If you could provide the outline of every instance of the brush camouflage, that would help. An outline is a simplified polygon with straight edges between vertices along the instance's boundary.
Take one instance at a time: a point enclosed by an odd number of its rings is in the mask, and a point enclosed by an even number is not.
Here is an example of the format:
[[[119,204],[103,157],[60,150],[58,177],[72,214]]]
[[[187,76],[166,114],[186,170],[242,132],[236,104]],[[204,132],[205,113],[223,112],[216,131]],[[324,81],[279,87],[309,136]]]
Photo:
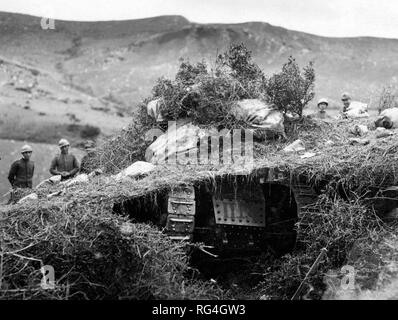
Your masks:
[[[200,250],[204,255],[200,261],[204,261],[209,258],[256,253],[270,249],[277,254],[289,252],[294,246],[296,241],[296,234],[295,225],[302,210],[306,210],[307,206],[317,201],[317,195],[308,182],[292,178],[288,170],[273,167],[257,170],[249,174],[239,174],[229,169],[224,175],[215,176],[211,181],[194,181],[173,187],[168,192],[156,195],[156,205],[145,205],[146,197],[131,199],[118,204],[116,210],[125,213],[138,222],[149,222],[158,226],[174,241],[185,241],[204,244],[205,250]],[[153,144],[162,144],[162,138],[160,137]],[[255,106],[260,105],[263,111],[263,105],[255,101]],[[152,104],[152,108],[157,106],[157,101]],[[192,137],[184,132],[183,137]],[[247,110],[241,106],[240,110]],[[154,159],[147,159],[150,163]],[[187,142],[188,138],[181,141]],[[178,145],[179,149],[185,149]]]

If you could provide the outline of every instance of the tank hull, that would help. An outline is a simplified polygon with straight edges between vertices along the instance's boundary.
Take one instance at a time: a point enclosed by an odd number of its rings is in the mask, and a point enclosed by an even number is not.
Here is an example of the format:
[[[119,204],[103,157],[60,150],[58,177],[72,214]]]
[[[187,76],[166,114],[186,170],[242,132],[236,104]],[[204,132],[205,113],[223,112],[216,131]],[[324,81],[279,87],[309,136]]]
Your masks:
[[[239,175],[229,175],[218,177],[212,185],[200,184],[196,187],[184,185],[172,190],[168,196],[168,218],[164,231],[174,240],[186,240],[203,244],[207,252],[219,256],[246,253],[257,253],[263,251],[270,250],[276,254],[283,254],[293,249],[296,241],[296,224],[301,211],[317,200],[317,195],[311,186],[305,182],[293,179],[287,173],[277,169],[267,169],[250,177]],[[190,190],[186,194],[184,190]],[[178,218],[175,212],[179,213]]]

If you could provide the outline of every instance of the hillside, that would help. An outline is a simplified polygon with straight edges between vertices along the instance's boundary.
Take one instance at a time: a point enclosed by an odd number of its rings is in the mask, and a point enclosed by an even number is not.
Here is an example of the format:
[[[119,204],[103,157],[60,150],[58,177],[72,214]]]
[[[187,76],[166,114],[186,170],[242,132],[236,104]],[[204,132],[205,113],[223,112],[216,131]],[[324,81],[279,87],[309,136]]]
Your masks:
[[[342,90],[352,91],[356,98],[367,101],[378,88],[396,78],[398,63],[396,59],[398,52],[398,40],[371,38],[327,38],[289,30],[259,22],[252,22],[237,24],[202,24],[192,23],[180,16],[165,16],[138,20],[97,22],[56,21],[56,30],[42,30],[39,17],[0,12],[0,113],[2,120],[1,138],[6,138],[12,128],[24,130],[25,126],[48,124],[92,124],[98,126],[106,134],[111,134],[130,122],[128,116],[138,101],[149,94],[155,80],[161,76],[172,77],[177,69],[179,57],[186,57],[193,61],[205,58],[212,62],[218,52],[222,52],[230,43],[243,42],[252,51],[256,62],[269,74],[279,69],[290,55],[294,55],[301,65],[311,60],[315,61],[317,77],[316,84],[317,98],[325,95],[337,104]]]

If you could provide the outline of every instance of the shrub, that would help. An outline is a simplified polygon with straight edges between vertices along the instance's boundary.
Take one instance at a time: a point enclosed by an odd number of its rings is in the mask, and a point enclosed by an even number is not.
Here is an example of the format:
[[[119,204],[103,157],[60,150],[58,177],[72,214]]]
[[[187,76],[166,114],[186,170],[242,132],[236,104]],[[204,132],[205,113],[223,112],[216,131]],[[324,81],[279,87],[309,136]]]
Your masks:
[[[314,97],[314,90],[315,72],[311,61],[301,72],[297,63],[294,58],[290,57],[287,63],[284,64],[281,72],[273,75],[266,83],[266,91],[270,98],[270,101],[277,106],[277,108],[285,113],[291,113],[292,115],[302,117],[303,109]]]
[[[234,120],[231,114],[231,109],[235,101],[246,99],[259,99],[274,105],[285,114],[290,113],[301,118],[303,109],[314,96],[314,85],[315,75],[312,63],[305,67],[302,73],[298,65],[292,57],[283,67],[282,71],[267,79],[263,72],[253,60],[251,52],[242,44],[233,45],[224,53],[217,56],[215,68],[210,70],[204,61],[195,64],[182,60],[174,80],[159,78],[152,91],[153,99],[162,98],[163,103],[160,110],[163,116],[169,120],[187,117],[191,117],[194,123],[222,127],[238,127],[245,125]]]
[[[260,91],[264,90],[263,84],[265,80],[265,75],[256,63],[252,60],[252,53],[243,44],[231,45],[228,51],[222,54],[217,57],[217,68],[226,66],[231,70],[230,74],[242,84],[249,93],[256,95],[255,91],[252,93],[253,89]]]
[[[269,103],[272,99],[268,95],[268,91],[273,94],[272,98],[279,103],[279,109],[285,112],[299,109],[299,116],[304,107],[313,97],[314,70],[311,64],[304,69],[303,77],[296,62],[292,59],[285,65],[281,73],[273,76],[269,81],[257,64],[253,61],[251,53],[243,44],[231,46],[225,53],[218,56],[214,68],[210,68],[204,61],[194,64],[188,61],[182,60],[174,79],[159,78],[152,90],[152,96],[142,101],[129,127],[121,132],[119,136],[109,140],[101,147],[92,163],[93,168],[97,166],[103,167],[106,172],[117,172],[135,161],[144,159],[145,150],[150,144],[143,138],[147,131],[157,125],[154,120],[147,115],[146,108],[147,103],[152,100],[160,99],[160,111],[165,120],[176,120],[180,118],[191,118],[194,124],[207,127],[211,126],[220,129],[244,128],[248,126],[243,120],[238,120],[234,117],[233,108],[236,102],[243,99],[258,99]],[[287,82],[287,88],[282,84],[279,88],[280,80]]]
[[[183,84],[177,81],[173,81],[163,78],[159,78],[157,83],[153,89],[153,93],[155,98],[161,97],[164,102],[162,105],[160,110],[163,116],[168,119],[174,119],[183,118],[189,116],[189,110],[193,108],[193,106],[189,105],[188,102],[183,100],[188,92]]]
[[[189,86],[194,84],[197,77],[202,74],[207,74],[207,66],[205,62],[204,61],[200,62],[195,65],[194,65],[188,62],[190,61],[185,61],[182,59],[180,59],[181,63],[178,71],[175,77],[176,81],[180,82],[185,85]]]
[[[233,78],[239,82],[243,90],[242,94],[239,95],[240,99],[253,99],[257,98],[268,102],[269,98],[265,90],[266,76],[256,63],[252,60],[252,54],[243,44],[231,45],[228,51],[217,58],[217,67],[219,71],[222,66],[229,68],[229,73]]]
[[[231,117],[231,109],[233,102],[243,99],[258,98],[263,100],[267,99],[263,86],[265,77],[259,67],[252,61],[251,52],[246,49],[243,44],[231,46],[228,51],[218,56],[216,60],[216,64],[214,69],[209,70],[205,62],[195,64],[182,60],[174,80],[159,78],[152,91],[153,99],[162,98],[161,114],[167,119],[172,120],[187,117],[191,117],[194,123],[199,124],[226,127],[235,127],[241,125]]]
[[[382,88],[378,104],[378,109],[379,113],[384,110],[389,108],[398,107],[398,88],[392,84],[389,85]]]

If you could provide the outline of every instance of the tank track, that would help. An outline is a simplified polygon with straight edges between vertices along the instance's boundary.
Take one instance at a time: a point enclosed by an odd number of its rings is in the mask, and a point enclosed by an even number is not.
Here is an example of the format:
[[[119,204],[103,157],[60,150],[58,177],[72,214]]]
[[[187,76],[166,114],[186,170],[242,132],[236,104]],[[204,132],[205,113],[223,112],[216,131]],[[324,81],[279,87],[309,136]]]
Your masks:
[[[193,234],[195,226],[195,213],[196,209],[195,190],[192,185],[182,185],[173,189],[169,193],[167,207],[167,219],[165,228],[165,232],[169,237],[170,239],[178,241],[193,241]]]

